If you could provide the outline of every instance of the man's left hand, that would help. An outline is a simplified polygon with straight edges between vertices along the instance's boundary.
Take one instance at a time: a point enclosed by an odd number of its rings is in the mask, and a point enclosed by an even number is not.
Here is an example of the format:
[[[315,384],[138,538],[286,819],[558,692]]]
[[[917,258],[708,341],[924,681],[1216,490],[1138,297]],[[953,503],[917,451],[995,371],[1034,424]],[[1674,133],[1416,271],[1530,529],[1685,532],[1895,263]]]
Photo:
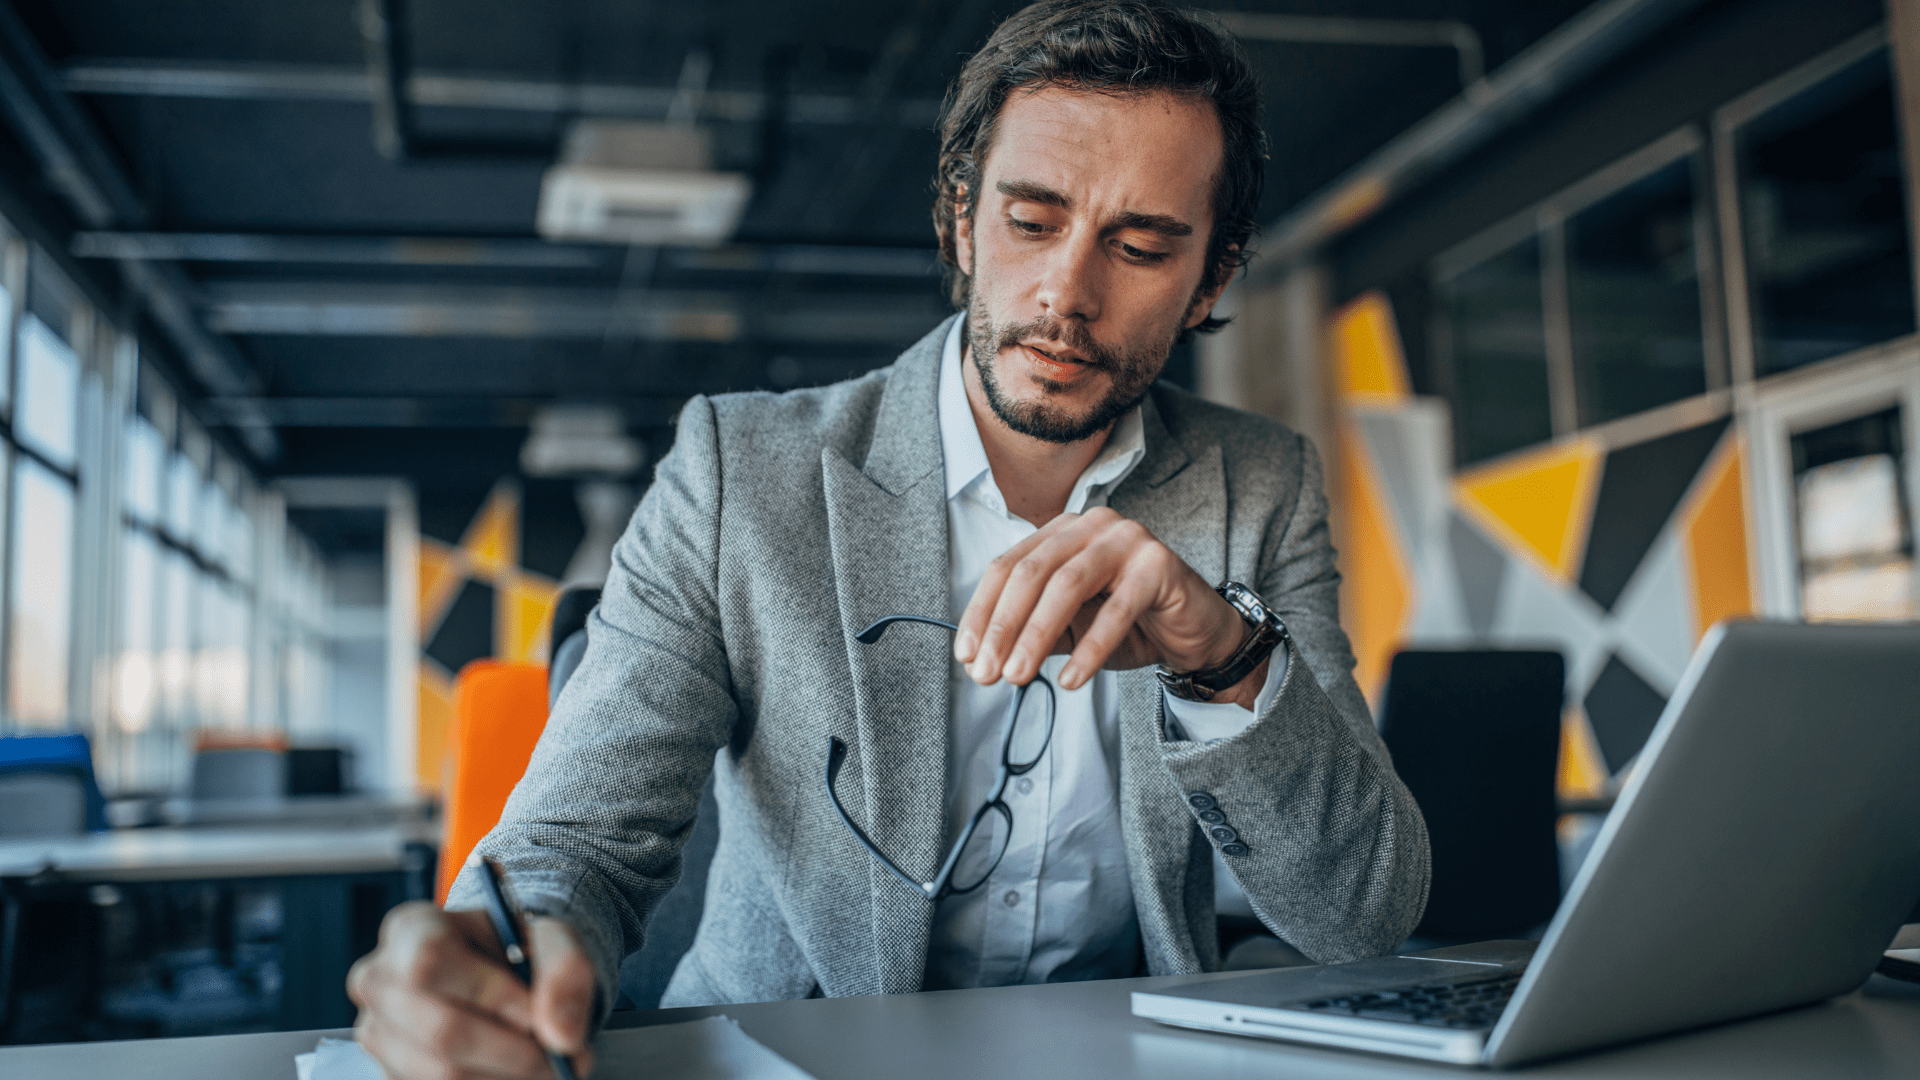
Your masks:
[[[954,653],[976,682],[988,686],[1002,678],[1019,685],[1034,679],[1044,658],[1055,653],[1072,653],[1057,681],[1063,689],[1078,689],[1102,668],[1129,669],[1158,663],[1178,672],[1218,667],[1236,652],[1252,629],[1210,584],[1141,525],[1104,506],[1083,514],[1063,514],[991,562],[960,621]],[[1251,705],[1267,675],[1265,662],[1237,686],[1216,696],[1215,702]]]

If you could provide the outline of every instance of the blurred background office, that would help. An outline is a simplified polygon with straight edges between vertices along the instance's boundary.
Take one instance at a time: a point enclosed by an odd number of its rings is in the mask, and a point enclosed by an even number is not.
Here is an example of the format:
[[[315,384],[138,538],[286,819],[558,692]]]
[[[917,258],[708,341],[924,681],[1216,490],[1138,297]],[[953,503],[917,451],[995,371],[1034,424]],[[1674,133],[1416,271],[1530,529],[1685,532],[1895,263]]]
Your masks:
[[[339,980],[391,903],[431,893],[461,758],[463,672],[545,672],[562,591],[596,584],[689,395],[821,385],[883,366],[945,316],[928,199],[943,86],[1013,2],[448,0],[9,0],[0,6],[0,834],[6,937],[0,956],[0,1043],[320,1026],[351,1022]],[[1272,150],[1257,258],[1221,303],[1233,326],[1176,351],[1165,377],[1208,397],[1287,420],[1324,453],[1361,685],[1407,747],[1494,747],[1413,683],[1430,654],[1521,655],[1541,752],[1469,787],[1523,789],[1546,842],[1546,914],[1708,628],[1727,616],[1913,619],[1919,401],[1920,0],[1222,0],[1202,5],[1242,39],[1265,85]],[[1546,917],[1535,902],[1502,917],[1520,925],[1432,924],[1438,938],[1524,929]],[[1424,783],[1488,765],[1490,749]]]

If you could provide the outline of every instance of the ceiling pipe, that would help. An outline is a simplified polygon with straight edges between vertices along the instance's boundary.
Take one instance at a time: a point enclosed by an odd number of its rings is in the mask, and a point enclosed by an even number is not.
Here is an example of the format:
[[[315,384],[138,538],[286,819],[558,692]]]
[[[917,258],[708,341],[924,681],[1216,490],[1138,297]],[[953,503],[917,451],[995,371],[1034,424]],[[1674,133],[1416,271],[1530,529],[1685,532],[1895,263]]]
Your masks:
[[[368,103],[374,96],[366,67],[106,58],[75,60],[58,73],[58,86],[70,94],[216,100],[310,101]],[[491,76],[414,72],[406,78],[407,99],[414,107],[461,108],[665,120],[678,94],[677,88],[588,83],[570,84]],[[774,110],[795,124],[835,126],[870,122],[869,102],[856,96],[707,89],[700,98],[700,121],[757,122]],[[925,98],[893,98],[882,103],[878,121],[922,129],[933,126],[941,102]]]
[[[385,159],[399,163],[426,160],[496,160],[505,163],[523,163],[530,160],[552,161],[558,148],[553,140],[455,140],[423,137],[419,131],[408,90],[411,68],[411,33],[406,0],[360,0],[359,24],[367,54],[372,110],[371,136],[375,148]]]
[[[1571,18],[1477,84],[1476,92],[1461,95],[1384,145],[1352,169],[1264,230],[1268,238],[1261,246],[1261,276],[1278,273],[1372,216],[1424,179],[1525,120],[1574,85],[1699,5],[1700,0],[1602,0]]]
[[[0,1],[0,104],[48,179],[84,225],[94,229],[143,226],[149,216],[89,122],[54,84],[50,67],[39,46],[10,5]],[[260,381],[228,341],[206,330],[195,313],[190,286],[175,267],[124,258],[118,263],[129,288],[141,298],[151,316],[181,355],[189,370],[211,395],[245,396],[257,393]],[[279,443],[268,423],[250,425],[242,434],[249,449],[263,462],[273,461],[279,454]]]
[[[1213,19],[1240,39],[1285,43],[1452,48],[1457,54],[1459,78],[1463,92],[1471,93],[1484,76],[1484,52],[1479,34],[1465,22],[1309,16],[1225,11],[1211,13]]]
[[[73,234],[70,250],[78,257],[228,263],[438,266],[607,271],[626,256],[628,249],[616,245],[560,244],[537,239],[381,236],[327,236],[256,234],[84,231]],[[703,272],[868,277],[923,278],[939,275],[938,259],[933,249],[818,245],[738,244],[712,248],[665,248],[660,257],[669,267]]]

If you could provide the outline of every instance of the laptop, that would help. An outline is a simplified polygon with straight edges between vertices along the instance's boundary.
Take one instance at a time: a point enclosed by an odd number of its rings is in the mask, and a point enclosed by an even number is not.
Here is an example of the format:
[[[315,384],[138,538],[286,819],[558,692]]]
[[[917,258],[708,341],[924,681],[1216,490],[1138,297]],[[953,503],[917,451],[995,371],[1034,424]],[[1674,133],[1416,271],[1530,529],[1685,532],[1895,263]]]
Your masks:
[[[1178,1026],[1500,1068],[1807,1004],[1851,991],[1866,982],[1920,895],[1920,626],[1737,622],[1718,626],[1705,638],[1647,743],[1588,857],[1540,942],[1498,941],[1337,965],[1267,971],[1132,997],[1135,1015]]]

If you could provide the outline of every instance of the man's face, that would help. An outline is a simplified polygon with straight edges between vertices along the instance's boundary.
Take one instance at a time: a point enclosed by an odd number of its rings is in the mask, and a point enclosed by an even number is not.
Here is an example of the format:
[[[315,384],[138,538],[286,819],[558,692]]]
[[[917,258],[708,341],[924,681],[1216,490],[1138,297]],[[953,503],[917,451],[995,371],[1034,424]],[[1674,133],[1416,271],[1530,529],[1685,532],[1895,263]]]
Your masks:
[[[1099,434],[1137,402],[1161,371],[1178,332],[1205,319],[1220,289],[1199,293],[1213,221],[1210,192],[1224,155],[1218,119],[1208,105],[1164,92],[1119,96],[1049,88],[1034,93],[1014,91],[1003,108],[972,210],[956,221],[957,256],[970,275],[969,347],[989,404],[1000,419],[1017,432],[1054,443],[1071,443]]]

